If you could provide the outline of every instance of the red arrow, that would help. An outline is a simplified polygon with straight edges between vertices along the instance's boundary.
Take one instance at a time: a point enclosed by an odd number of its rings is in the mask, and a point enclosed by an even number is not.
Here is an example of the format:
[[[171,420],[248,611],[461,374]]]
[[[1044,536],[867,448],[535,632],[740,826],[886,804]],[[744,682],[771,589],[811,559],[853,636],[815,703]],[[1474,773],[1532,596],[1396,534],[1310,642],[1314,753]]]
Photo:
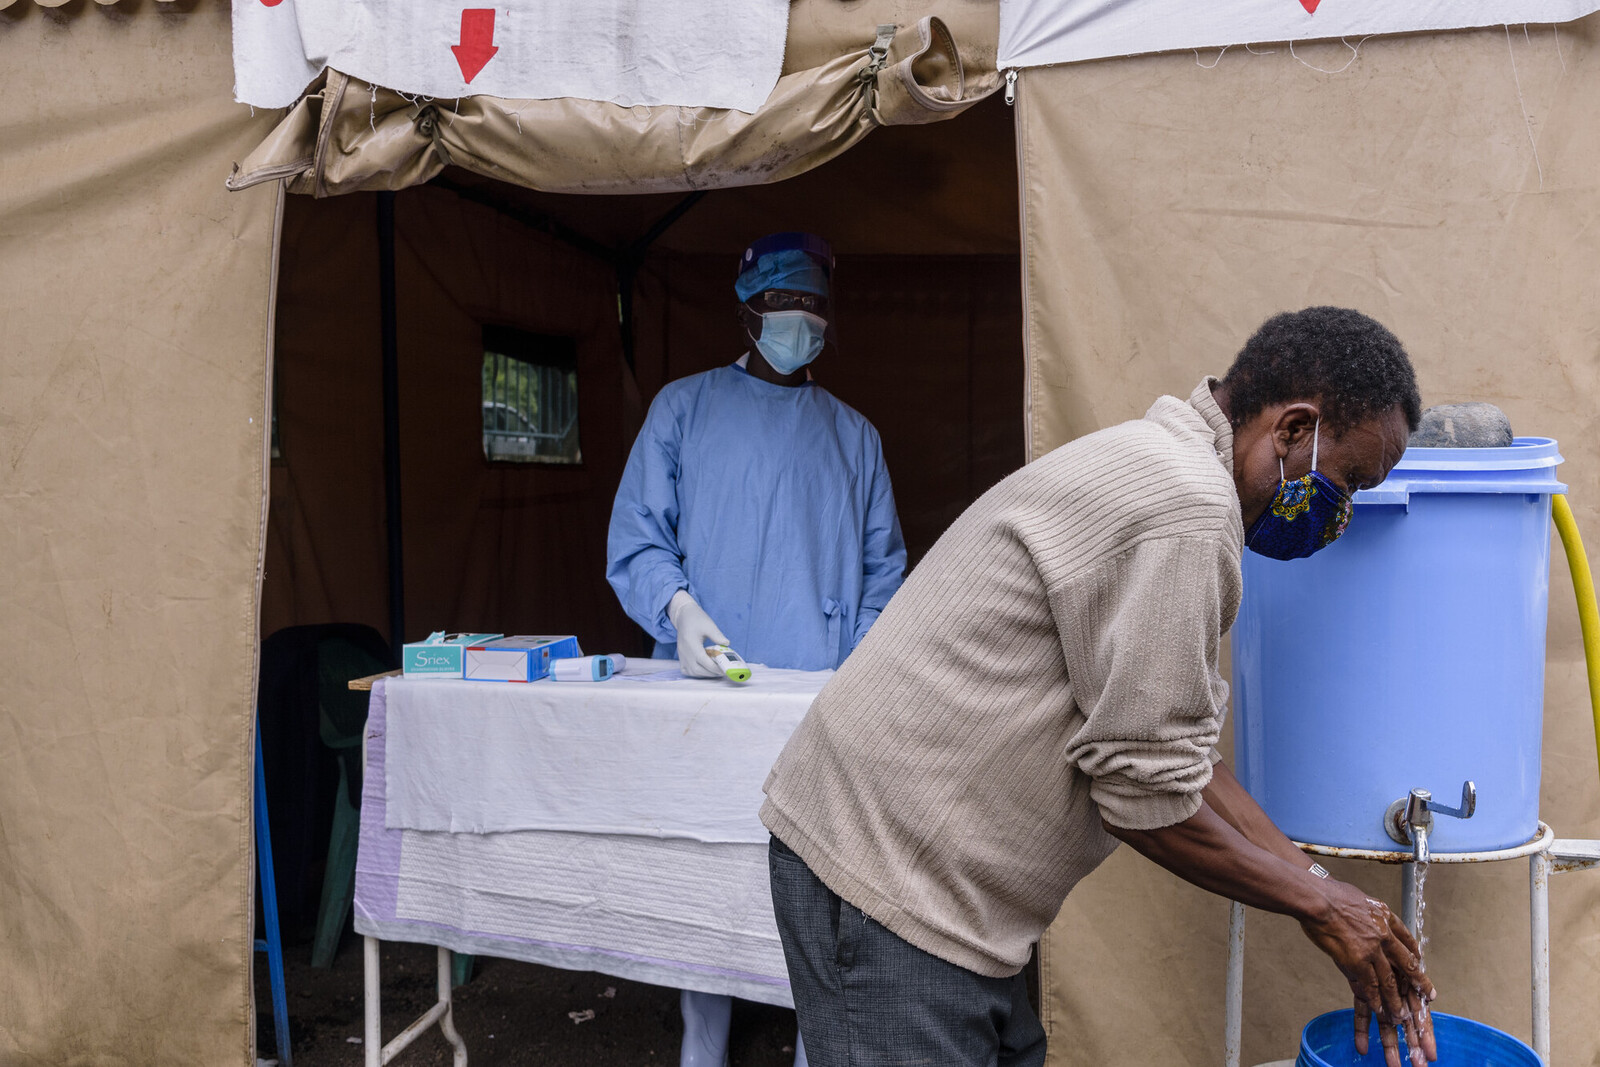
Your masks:
[[[1301,4],[1308,14],[1314,14],[1321,1],[1322,0],[1300,0]]]
[[[450,46],[460,67],[464,80],[470,83],[499,50],[493,43],[495,15],[495,8],[485,9],[464,9],[461,15],[460,44]]]

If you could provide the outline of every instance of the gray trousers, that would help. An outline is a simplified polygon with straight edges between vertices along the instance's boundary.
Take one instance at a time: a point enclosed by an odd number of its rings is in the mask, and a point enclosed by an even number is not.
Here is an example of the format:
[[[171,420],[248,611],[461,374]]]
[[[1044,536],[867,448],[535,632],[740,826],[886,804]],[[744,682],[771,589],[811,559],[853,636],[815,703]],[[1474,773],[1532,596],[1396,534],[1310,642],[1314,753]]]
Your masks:
[[[794,852],[773,836],[769,850],[772,897],[804,1043],[811,1067],[883,1067],[918,1064],[940,1067],[1037,1067],[1044,1062],[1046,1036],[1028,1000],[1024,976],[990,978],[952,964],[909,944],[830,891]]]

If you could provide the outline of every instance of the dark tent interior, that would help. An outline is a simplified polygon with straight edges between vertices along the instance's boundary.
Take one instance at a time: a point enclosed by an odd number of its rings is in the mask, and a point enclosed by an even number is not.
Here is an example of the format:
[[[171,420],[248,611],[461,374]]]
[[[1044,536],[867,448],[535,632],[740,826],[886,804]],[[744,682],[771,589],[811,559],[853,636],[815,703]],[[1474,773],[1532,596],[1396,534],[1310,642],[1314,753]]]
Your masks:
[[[400,488],[406,640],[440,629],[520,633],[575,632],[586,651],[646,652],[645,636],[622,612],[604,579],[605,535],[613,494],[645,409],[662,383],[732,361],[742,352],[731,284],[738,252],[753,238],[777,230],[810,230],[830,238],[837,255],[835,301],[839,344],[813,364],[816,380],[871,419],[881,434],[912,565],[965,505],[1023,460],[1023,370],[1015,160],[1010,111],[996,97],[946,124],[883,128],[833,162],[788,182],[704,193],[593,197],[541,194],[453,170],[431,184],[397,193],[393,199]],[[377,193],[322,199],[290,197],[286,207],[276,311],[275,432],[262,631],[337,621],[389,630]],[[519,343],[575,370],[577,463],[486,459],[485,412],[495,409],[483,372],[486,340]],[[619,318],[619,281],[630,276],[629,353]],[[662,220],[671,223],[643,249],[638,246]]]

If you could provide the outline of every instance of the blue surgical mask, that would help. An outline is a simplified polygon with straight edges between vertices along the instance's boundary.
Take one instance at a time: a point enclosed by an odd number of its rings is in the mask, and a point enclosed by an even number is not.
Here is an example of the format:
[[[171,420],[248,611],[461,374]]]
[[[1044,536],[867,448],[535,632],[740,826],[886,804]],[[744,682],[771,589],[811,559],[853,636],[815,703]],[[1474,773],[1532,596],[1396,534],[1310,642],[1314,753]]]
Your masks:
[[[827,322],[820,316],[801,309],[762,313],[762,330],[755,343],[762,357],[781,375],[792,374],[813,361],[820,353],[824,345]]]
[[[1286,480],[1280,458],[1280,485],[1272,502],[1245,534],[1245,545],[1252,550],[1271,559],[1290,560],[1307,557],[1330,544],[1344,532],[1352,513],[1351,498],[1323,474],[1317,472],[1317,438],[1320,428],[1320,419],[1314,434],[1312,472],[1294,481]]]

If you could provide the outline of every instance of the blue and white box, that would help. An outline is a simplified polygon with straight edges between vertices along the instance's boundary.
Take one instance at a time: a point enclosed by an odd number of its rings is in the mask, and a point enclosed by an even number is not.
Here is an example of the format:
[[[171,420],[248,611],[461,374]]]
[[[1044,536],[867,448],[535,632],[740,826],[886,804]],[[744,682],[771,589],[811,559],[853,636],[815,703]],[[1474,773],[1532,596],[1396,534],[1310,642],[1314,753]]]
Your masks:
[[[483,644],[503,636],[496,633],[447,634],[443,631],[436,631],[423,641],[403,644],[402,670],[405,675],[462,678],[464,671],[464,653],[467,646]]]
[[[549,673],[552,660],[582,656],[576,637],[568,635],[548,636],[517,635],[473,644],[465,648],[463,675],[466,680],[530,682],[546,677]]]

